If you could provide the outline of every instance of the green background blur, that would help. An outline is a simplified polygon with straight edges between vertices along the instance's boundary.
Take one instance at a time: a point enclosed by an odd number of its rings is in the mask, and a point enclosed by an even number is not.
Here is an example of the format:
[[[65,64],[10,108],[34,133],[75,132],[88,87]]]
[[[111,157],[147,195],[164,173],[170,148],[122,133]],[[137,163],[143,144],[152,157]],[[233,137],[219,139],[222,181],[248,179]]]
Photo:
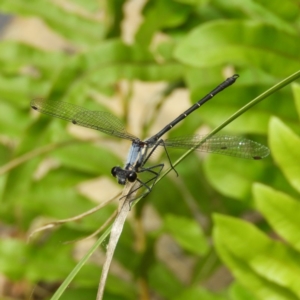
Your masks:
[[[296,0],[279,1],[223,0],[191,0],[108,1],[1,0],[0,12],[12,17],[2,32],[0,44],[0,281],[1,299],[50,299],[57,288],[92,244],[94,240],[81,241],[68,244],[64,242],[84,238],[99,228],[112,215],[118,200],[89,217],[37,234],[27,243],[29,232],[48,222],[77,215],[116,195],[122,189],[110,174],[111,168],[124,162],[131,143],[90,130],[82,130],[66,122],[37,114],[30,109],[30,99],[37,97],[74,103],[89,109],[112,112],[123,121],[128,131],[142,138],[148,137],[228,77],[236,73],[241,76],[234,85],[224,91],[171,131],[169,137],[209,132],[258,95],[300,69],[300,2]],[[234,300],[263,299],[300,299],[300,203],[300,140],[299,136],[300,86],[295,82],[269,97],[226,127],[222,133],[243,136],[269,146],[272,155],[259,162],[215,155],[192,154],[176,167],[179,177],[172,172],[155,186],[151,194],[131,211],[118,245],[103,299],[227,299]],[[107,241],[83,268],[60,299],[95,299]],[[156,152],[150,164],[166,161],[163,152]],[[184,151],[170,151],[173,161]]]

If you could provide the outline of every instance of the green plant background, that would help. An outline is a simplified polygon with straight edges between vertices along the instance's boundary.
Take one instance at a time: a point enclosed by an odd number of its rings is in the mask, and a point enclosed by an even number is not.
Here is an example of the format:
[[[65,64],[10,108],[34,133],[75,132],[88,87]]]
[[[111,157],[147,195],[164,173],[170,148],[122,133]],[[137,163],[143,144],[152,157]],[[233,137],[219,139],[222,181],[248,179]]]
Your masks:
[[[142,116],[141,137],[148,137],[155,118],[159,116],[165,100],[179,89],[188,88],[193,103],[222,81],[226,71],[241,74],[237,82],[171,131],[170,136],[192,134],[199,128],[214,128],[249,101],[283,79],[300,69],[299,16],[300,1],[202,0],[147,0],[141,12],[143,17],[131,44],[126,44],[122,38],[125,5],[132,1],[86,1],[78,0],[70,1],[77,9],[72,11],[52,0],[1,0],[0,12],[26,18],[37,17],[43,21],[49,29],[67,41],[69,48],[47,51],[19,41],[2,40],[0,44],[0,211],[1,220],[0,270],[10,287],[20,287],[18,299],[50,299],[56,289],[77,263],[78,243],[65,244],[64,242],[85,237],[100,227],[115,209],[117,202],[77,223],[70,223],[36,236],[28,244],[26,238],[32,229],[42,222],[72,217],[96,206],[94,200],[81,192],[77,187],[84,182],[98,178],[106,178],[114,182],[109,170],[116,165],[121,165],[127,153],[115,153],[107,145],[107,141],[117,146],[120,141],[100,133],[96,141],[84,141],[70,132],[67,122],[33,114],[29,106],[30,100],[36,96],[73,103],[90,109],[112,111],[109,103],[115,96],[120,99],[120,117],[130,130],[132,99],[136,82],[150,83],[165,82],[164,88],[156,90],[157,104],[149,107],[146,115]],[[271,156],[261,161],[249,161],[216,155],[202,156],[194,153],[177,166],[178,178],[172,172],[158,184],[147,198],[138,203],[125,226],[115,254],[115,266],[110,274],[106,288],[105,299],[273,299],[300,299],[300,249],[299,240],[300,145],[299,130],[300,96],[300,84],[293,83],[254,107],[228,126],[224,133],[242,135],[270,146]],[[95,257],[84,266],[60,299],[95,299],[103,261],[99,258],[105,251],[106,242]],[[35,176],[42,163],[53,160],[57,163],[40,177]],[[182,153],[172,152],[172,160]],[[106,102],[98,102],[99,97],[105,98]],[[154,160],[162,161],[159,153]],[[11,291],[7,296],[15,297]],[[51,151],[44,147],[53,146]],[[145,98],[152,96],[145,92]],[[121,89],[125,81],[126,89]]]

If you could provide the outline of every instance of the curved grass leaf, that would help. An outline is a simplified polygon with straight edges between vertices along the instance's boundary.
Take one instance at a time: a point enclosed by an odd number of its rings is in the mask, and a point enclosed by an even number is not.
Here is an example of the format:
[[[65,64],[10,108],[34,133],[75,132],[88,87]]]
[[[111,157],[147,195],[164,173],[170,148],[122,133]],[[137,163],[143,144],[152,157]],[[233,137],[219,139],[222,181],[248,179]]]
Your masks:
[[[207,124],[213,127],[217,127],[227,115],[230,115],[254,98],[270,87],[278,82],[277,78],[252,70],[240,72],[240,78],[235,84],[234,89],[226,90],[213,99],[209,104],[203,108],[199,114],[200,118],[187,118],[182,126],[173,129],[171,135],[185,126],[185,124],[191,123],[194,128],[203,124]],[[226,127],[230,133],[249,134],[267,134],[269,121],[271,116],[276,115],[283,119],[289,126],[298,127],[299,119],[295,110],[291,110],[290,106],[286,105],[285,99],[293,97],[290,89],[282,89],[268,96],[268,100],[261,103],[257,106],[253,107],[239,118]],[[221,75],[221,68],[217,67],[201,69],[192,68],[188,67],[184,74],[189,88],[192,94],[192,102],[196,101],[208,90],[214,87],[216,78]],[[176,135],[180,135],[185,134],[184,130]]]
[[[292,89],[295,102],[296,110],[297,108],[298,117],[300,120],[300,85],[297,83],[293,83],[292,85]]]
[[[64,292],[68,287],[74,278],[78,273],[84,266],[93,253],[98,249],[105,239],[109,234],[111,230],[111,225],[101,236],[83,257],[75,267],[69,274],[65,279],[64,281],[56,291],[54,295],[51,298],[51,300],[56,300],[60,299],[60,298]]]
[[[298,71],[282,81],[272,87],[264,92],[260,95],[251,101],[246,105],[239,110],[229,118],[211,132],[208,137],[213,135],[217,133],[248,110],[263,100],[277,91],[283,88],[283,87],[297,79],[300,75],[300,71]],[[193,149],[190,149],[175,162],[172,163],[174,167],[178,164],[187,156],[192,152],[193,152]],[[171,171],[171,168],[169,168],[157,179],[156,184]]]

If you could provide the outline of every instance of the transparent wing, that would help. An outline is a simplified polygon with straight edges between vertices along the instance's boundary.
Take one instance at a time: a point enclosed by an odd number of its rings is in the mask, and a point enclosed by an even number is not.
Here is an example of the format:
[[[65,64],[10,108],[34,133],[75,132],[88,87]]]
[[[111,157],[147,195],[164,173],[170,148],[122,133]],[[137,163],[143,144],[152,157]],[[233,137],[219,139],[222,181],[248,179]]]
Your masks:
[[[76,124],[101,131],[107,134],[126,139],[133,140],[138,139],[135,136],[125,131],[125,127],[121,121],[113,115],[107,112],[95,111],[85,111],[83,112],[77,113],[74,117],[73,123]]]
[[[136,137],[125,131],[125,128],[121,121],[113,115],[107,112],[95,111],[90,111],[76,105],[60,101],[49,101],[39,98],[31,101],[31,107],[36,110],[42,113],[69,121],[70,121],[74,124],[77,124],[86,127],[98,130],[107,134],[115,136],[121,138],[132,140],[136,139]]]
[[[242,158],[251,159],[261,159],[269,155],[270,151],[266,146],[245,138],[236,136],[218,135],[214,135],[213,137],[207,138],[207,136],[195,135],[193,136],[179,137],[167,139],[163,142],[159,143],[162,145],[165,144],[166,147],[170,147],[188,149],[195,147],[197,147],[194,149],[202,152],[215,153],[231,156]]]

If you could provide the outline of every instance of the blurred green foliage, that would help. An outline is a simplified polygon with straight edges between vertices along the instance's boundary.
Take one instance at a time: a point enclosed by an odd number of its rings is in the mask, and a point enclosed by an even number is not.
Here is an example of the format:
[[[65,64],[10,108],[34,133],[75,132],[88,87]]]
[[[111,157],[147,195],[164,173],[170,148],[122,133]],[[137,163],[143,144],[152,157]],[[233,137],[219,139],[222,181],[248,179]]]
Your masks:
[[[69,132],[65,122],[43,116],[35,117],[29,107],[30,99],[37,96],[74,103],[90,109],[110,111],[110,106],[96,101],[100,96],[108,99],[118,95],[121,99],[123,121],[128,122],[133,82],[166,82],[166,89],[158,92],[162,103],[149,109],[148,113],[158,117],[163,100],[179,87],[185,86],[191,93],[191,101],[196,101],[223,80],[224,69],[241,75],[235,84],[173,130],[171,136],[190,134],[203,125],[213,128],[255,97],[285,77],[300,69],[299,18],[299,0],[280,1],[164,0],[147,0],[142,10],[143,22],[138,26],[133,43],[125,43],[123,37],[124,6],[135,1],[86,1],[80,0],[68,1],[78,9],[67,9],[57,1],[43,0],[1,0],[0,12],[17,16],[40,18],[51,30],[66,40],[70,48],[53,51],[46,51],[18,41],[0,41],[0,202],[1,229],[0,252],[0,272],[13,282],[27,282],[22,297],[27,299],[35,286],[45,287],[44,299],[48,299],[76,264],[75,251],[77,245],[63,243],[86,236],[103,224],[111,214],[116,205],[108,205],[99,212],[77,223],[70,223],[37,236],[27,245],[26,237],[35,224],[41,221],[72,217],[94,207],[95,203],[87,196],[80,193],[77,188],[79,184],[99,177],[114,180],[110,175],[111,167],[122,164],[126,154],[115,155],[101,140],[115,140],[100,134],[97,142],[83,141]],[[300,140],[299,136],[300,90],[299,84],[295,83],[273,95],[228,126],[226,132],[243,135],[265,144],[268,138],[272,156],[262,161],[247,161],[214,155],[203,158],[193,154],[177,167],[179,178],[171,174],[156,186],[150,195],[138,204],[132,214],[135,222],[127,222],[114,258],[123,271],[110,274],[106,289],[105,299],[136,299],[145,293],[156,299],[231,299],[299,299],[300,266],[299,245]],[[101,270],[101,262],[93,260],[84,266],[61,299],[94,299]],[[154,209],[156,229],[148,230],[139,225],[150,208]],[[235,279],[227,284],[221,284],[216,278],[224,263]],[[53,160],[57,163],[41,176],[35,176],[41,165],[48,160]],[[148,136],[151,122],[142,124],[142,136]],[[125,80],[130,88],[125,93],[120,87],[120,80]],[[41,150],[50,145],[54,146],[48,151]],[[158,35],[165,36],[154,43]]]

